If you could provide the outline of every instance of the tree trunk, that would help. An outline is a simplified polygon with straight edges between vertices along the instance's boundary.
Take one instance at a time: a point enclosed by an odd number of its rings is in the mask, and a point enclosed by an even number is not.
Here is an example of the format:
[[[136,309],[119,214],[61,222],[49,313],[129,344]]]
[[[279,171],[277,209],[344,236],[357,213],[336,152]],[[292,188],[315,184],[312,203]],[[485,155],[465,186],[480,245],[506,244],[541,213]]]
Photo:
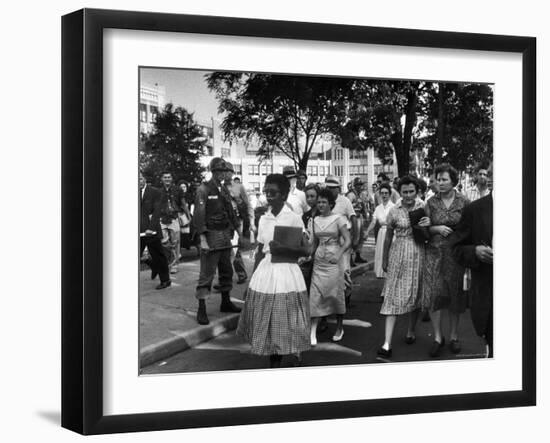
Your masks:
[[[403,170],[399,169],[399,175],[402,176],[410,173],[410,154],[412,143],[412,132],[416,122],[416,108],[418,100],[418,97],[416,89],[407,92],[407,103],[405,109],[406,112],[404,129],[403,134],[402,150],[403,156],[402,166]]]
[[[444,134],[445,124],[444,111],[444,107],[445,83],[439,83],[438,100],[438,114],[437,141],[436,154],[434,157],[434,166],[441,162],[442,154],[444,150]]]
[[[409,164],[409,156],[407,152],[403,148],[403,140],[400,122],[396,127],[396,132],[392,135],[391,140],[393,145],[397,163],[398,175],[400,177],[404,175],[408,172]]]
[[[307,172],[307,166],[309,158],[309,156],[308,155],[304,155],[298,162],[297,165],[297,169],[302,170]]]

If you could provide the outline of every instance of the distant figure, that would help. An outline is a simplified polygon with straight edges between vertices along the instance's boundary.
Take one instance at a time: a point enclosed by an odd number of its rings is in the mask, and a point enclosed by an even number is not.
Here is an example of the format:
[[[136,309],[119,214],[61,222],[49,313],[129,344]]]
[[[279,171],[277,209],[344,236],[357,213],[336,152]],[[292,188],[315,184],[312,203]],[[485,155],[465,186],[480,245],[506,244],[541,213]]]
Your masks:
[[[475,185],[466,191],[466,196],[468,200],[472,202],[481,198],[489,194],[490,190],[488,184],[488,170],[490,166],[488,162],[481,162],[476,166],[475,171]]]
[[[390,198],[393,203],[397,203],[400,198],[399,192],[391,186],[391,184],[389,177],[384,173],[379,173],[377,177],[377,183],[378,187],[383,183],[385,183],[390,184],[392,191]],[[381,202],[381,198],[379,192],[379,188],[375,193],[374,197],[375,199],[375,206],[378,206]]]
[[[356,216],[355,224],[356,222],[355,232],[358,233],[357,241],[352,245],[353,253],[351,259],[353,264],[367,263],[368,262],[361,257],[361,252],[365,238],[364,231],[365,222],[367,215],[366,202],[363,201],[361,197],[361,191],[363,183],[359,177],[356,177],[351,183],[351,190],[345,195],[352,203]]]
[[[428,189],[425,196],[425,201],[429,200],[432,197],[438,193],[439,191],[437,183],[435,176],[435,174],[431,174],[429,179],[428,188]]]
[[[160,278],[160,284],[155,288],[160,290],[169,287],[171,283],[168,264],[168,260],[165,254],[161,243],[162,235],[160,220],[162,205],[162,198],[159,190],[152,187],[147,183],[142,173],[139,174],[140,197],[140,257],[143,253],[146,246],[151,256],[150,268],[151,266],[151,278],[154,280],[158,274]]]
[[[296,184],[296,188],[301,191],[305,191],[305,189],[307,181],[307,175],[305,171],[301,169],[299,169],[296,174],[297,179]]]
[[[169,264],[170,272],[175,274],[178,270],[178,264],[180,256],[180,230],[179,213],[181,212],[179,198],[179,190],[173,183],[173,177],[170,171],[166,171],[162,173],[162,186],[160,190],[163,202],[163,209],[161,219],[162,237],[162,241]]]
[[[306,200],[305,193],[301,190],[297,188],[297,175],[293,166],[285,166],[283,169],[283,175],[289,180],[290,184],[290,190],[286,202],[293,211],[301,217],[303,214],[309,210]]]
[[[380,194],[382,199],[382,203],[376,207],[370,224],[367,229],[366,234],[367,237],[374,228],[377,223],[379,228],[376,240],[374,270],[377,278],[383,278],[387,275],[383,270],[382,264],[383,254],[383,250],[386,232],[388,215],[390,210],[394,207],[394,203],[390,201],[391,189],[389,184],[385,183],[380,186]]]

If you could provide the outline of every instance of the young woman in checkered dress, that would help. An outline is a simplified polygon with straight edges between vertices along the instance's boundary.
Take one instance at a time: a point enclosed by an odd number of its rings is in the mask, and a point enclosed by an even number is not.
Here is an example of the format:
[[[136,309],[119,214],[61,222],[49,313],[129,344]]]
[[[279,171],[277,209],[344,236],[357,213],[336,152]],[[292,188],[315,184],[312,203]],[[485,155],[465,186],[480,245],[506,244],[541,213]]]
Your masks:
[[[273,241],[274,226],[304,227],[301,217],[290,210],[285,204],[290,188],[289,180],[281,174],[270,174],[266,179],[264,191],[270,208],[267,213],[260,218],[258,229],[258,250],[256,254],[255,270],[251,278],[246,299],[237,330],[237,334],[245,338],[251,345],[251,353],[270,356],[270,367],[280,367],[282,355],[297,354],[310,349],[310,320],[309,303],[306,287],[302,273],[297,263],[271,263],[271,257],[279,255],[292,256],[296,258],[309,255],[305,240],[291,249]]]

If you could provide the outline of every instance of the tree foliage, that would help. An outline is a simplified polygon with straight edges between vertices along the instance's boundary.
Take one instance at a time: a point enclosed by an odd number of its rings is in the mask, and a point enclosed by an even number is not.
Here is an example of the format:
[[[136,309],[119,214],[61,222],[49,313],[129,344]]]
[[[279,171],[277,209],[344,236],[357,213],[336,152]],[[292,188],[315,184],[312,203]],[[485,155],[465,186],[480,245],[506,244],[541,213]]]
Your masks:
[[[357,80],[354,85],[353,92],[351,96],[347,119],[340,129],[335,129],[335,133],[339,136],[342,146],[354,150],[363,150],[372,147],[383,163],[393,163],[393,154],[395,153],[399,175],[408,174],[410,167],[410,153],[412,145],[413,134],[419,118],[422,114],[422,108],[419,104],[420,96],[425,92],[425,83],[408,81],[368,80]]]
[[[258,144],[258,154],[261,159],[270,158],[274,150],[278,150],[292,160],[297,168],[305,169],[313,148],[321,135],[330,134],[332,129],[346,118],[346,112],[352,81],[347,79],[250,73],[234,73],[214,72],[206,77],[208,87],[214,91],[219,102],[219,112],[225,115],[222,125],[223,134],[229,141],[238,138],[247,140]]]
[[[426,161],[429,168],[433,169],[438,163],[449,162],[459,170],[465,170],[479,161],[492,159],[493,141],[493,91],[490,85],[485,84],[451,83],[440,83],[432,85],[426,97],[426,118],[422,121],[417,142],[417,146],[427,151]]]
[[[477,161],[492,155],[492,89],[489,85],[438,83],[434,82],[292,76],[248,73],[229,73],[215,72],[206,76],[207,84],[219,101],[219,112],[223,114],[222,130],[227,139],[244,139],[258,144],[260,158],[269,158],[276,148],[291,158],[297,167],[305,169],[315,143],[322,136],[330,136],[346,148],[353,150],[365,150],[371,147],[384,164],[392,162],[395,154],[399,176],[411,172],[411,155],[413,151],[422,152],[421,157],[429,169],[442,160],[450,162],[461,171]]]
[[[207,139],[203,134],[202,128],[194,122],[193,115],[181,107],[175,107],[170,103],[157,115],[152,132],[148,134],[142,134],[140,145],[140,170],[147,176],[159,183],[160,177],[163,172],[168,171],[172,173],[175,182],[182,179],[192,183],[201,181],[204,170],[200,162],[200,158],[203,154]]]

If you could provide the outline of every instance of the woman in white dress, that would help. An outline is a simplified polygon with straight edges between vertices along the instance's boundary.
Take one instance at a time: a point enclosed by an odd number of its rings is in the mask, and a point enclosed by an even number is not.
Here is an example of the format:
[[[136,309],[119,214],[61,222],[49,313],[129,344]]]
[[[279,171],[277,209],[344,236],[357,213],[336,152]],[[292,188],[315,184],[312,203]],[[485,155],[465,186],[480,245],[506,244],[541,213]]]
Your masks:
[[[385,278],[386,274],[382,268],[383,250],[387,227],[387,218],[390,210],[394,205],[390,198],[391,196],[391,189],[389,184],[384,183],[380,185],[379,190],[382,202],[375,209],[372,220],[366,232],[366,236],[368,239],[368,236],[378,222],[379,228],[378,233],[376,238],[374,271],[377,278]]]
[[[251,353],[259,355],[268,355],[270,359],[270,367],[280,367],[283,355],[297,354],[310,349],[310,313],[306,285],[301,271],[297,263],[298,258],[309,255],[309,247],[304,237],[299,244],[286,247],[273,240],[275,226],[296,227],[305,229],[301,218],[284,204],[290,189],[290,184],[287,178],[281,174],[271,174],[266,177],[264,190],[269,206],[268,212],[260,218],[257,237],[258,245],[254,272],[251,278],[243,310],[241,314],[236,334],[241,336],[251,344]],[[272,257],[285,257],[286,262],[272,263]]]

